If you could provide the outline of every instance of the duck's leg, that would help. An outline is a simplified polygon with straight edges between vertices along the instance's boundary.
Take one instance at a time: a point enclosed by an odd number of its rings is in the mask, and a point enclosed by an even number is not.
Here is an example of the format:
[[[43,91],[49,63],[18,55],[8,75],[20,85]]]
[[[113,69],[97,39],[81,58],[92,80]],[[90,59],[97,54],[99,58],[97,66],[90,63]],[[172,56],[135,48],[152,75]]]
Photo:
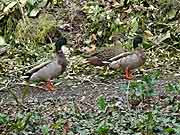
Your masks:
[[[130,70],[128,69],[131,67],[127,66],[125,69],[125,78],[128,80],[132,80],[133,78],[133,76]]]
[[[46,88],[47,86],[48,91],[54,91],[54,86],[50,80],[49,79],[46,83]]]

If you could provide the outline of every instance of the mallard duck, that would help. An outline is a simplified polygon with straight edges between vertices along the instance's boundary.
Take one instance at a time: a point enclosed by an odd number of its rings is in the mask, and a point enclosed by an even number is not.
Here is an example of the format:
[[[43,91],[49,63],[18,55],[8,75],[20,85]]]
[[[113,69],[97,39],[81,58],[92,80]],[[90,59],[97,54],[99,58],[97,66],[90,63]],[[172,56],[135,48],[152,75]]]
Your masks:
[[[129,52],[121,47],[122,46],[116,46],[99,49],[96,53],[92,54],[90,58],[87,59],[86,63],[88,63],[97,66],[102,66],[106,65],[113,69],[122,68],[125,72],[125,78],[128,79],[132,79],[132,74],[131,76],[130,70],[137,68],[144,64],[146,59],[145,58],[144,50],[139,48],[138,48],[140,43],[141,44],[143,41],[143,37],[138,35],[133,39],[133,48],[136,49],[135,51],[131,52]]]
[[[94,53],[91,54],[89,58],[88,57],[86,63],[87,63],[97,66],[103,66],[107,64],[106,61],[107,61],[113,57],[114,57],[124,52],[125,50],[120,46],[114,46],[110,47],[103,47],[98,50]]]
[[[28,71],[25,75],[29,77],[25,78],[30,81],[45,81],[47,89],[50,91],[54,90],[54,87],[50,80],[54,78],[55,78],[61,74],[65,71],[67,65],[67,61],[64,54],[62,50],[62,46],[67,44],[67,42],[66,38],[62,37],[61,37],[56,41],[55,46],[55,51],[56,55],[54,59],[52,61],[48,61],[41,64],[35,67]]]

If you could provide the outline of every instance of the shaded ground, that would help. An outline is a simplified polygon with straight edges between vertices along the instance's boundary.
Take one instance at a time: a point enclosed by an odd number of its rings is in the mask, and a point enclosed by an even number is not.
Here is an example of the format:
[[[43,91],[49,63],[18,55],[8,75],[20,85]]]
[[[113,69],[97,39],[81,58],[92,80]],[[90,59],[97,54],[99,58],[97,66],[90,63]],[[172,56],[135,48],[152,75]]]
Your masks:
[[[77,79],[69,80],[65,80],[58,86],[56,86],[57,90],[53,92],[47,92],[40,89],[34,87],[30,87],[29,90],[29,94],[25,97],[24,101],[25,105],[32,106],[30,105],[46,104],[46,102],[57,103],[62,105],[67,103],[68,102],[72,101],[78,103],[80,107],[81,106],[83,110],[96,109],[96,101],[98,96],[102,95],[109,99],[115,98],[117,100],[123,100],[125,97],[123,93],[120,89],[120,86],[124,84],[128,83],[128,81],[120,78],[113,78],[109,79],[102,80],[98,79],[81,81]],[[16,103],[14,99],[14,96],[6,90],[7,91],[1,91],[1,105],[4,104],[9,104]],[[175,78],[171,80],[158,80],[155,86],[155,90],[156,90],[161,94],[164,90],[166,85],[170,82],[176,82],[180,79],[179,78]],[[19,100],[21,100],[22,94],[24,87],[25,86],[21,86],[17,85],[13,88],[15,88],[15,94]]]

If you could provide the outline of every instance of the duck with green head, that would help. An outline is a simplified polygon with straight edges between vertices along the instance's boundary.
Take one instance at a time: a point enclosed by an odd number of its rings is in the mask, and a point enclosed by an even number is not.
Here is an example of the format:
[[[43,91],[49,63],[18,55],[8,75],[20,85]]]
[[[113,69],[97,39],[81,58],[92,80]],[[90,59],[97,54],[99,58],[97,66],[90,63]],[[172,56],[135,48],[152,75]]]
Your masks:
[[[121,47],[122,46],[116,46],[103,48],[99,49],[96,53],[92,54],[91,57],[88,58],[86,63],[88,63],[97,66],[104,66],[106,65],[111,68],[114,69],[122,68],[125,72],[125,78],[129,80],[133,78],[131,74],[130,70],[132,70],[141,66],[145,63],[146,60],[144,50],[140,48],[139,47],[139,43],[140,45],[143,41],[143,37],[138,35],[133,40],[133,48],[136,50],[132,52],[129,52]]]
[[[50,91],[54,90],[54,87],[52,83],[51,84],[51,79],[58,77],[61,74],[66,70],[67,62],[66,58],[62,50],[62,47],[67,44],[67,42],[66,38],[62,37],[61,37],[56,41],[55,46],[55,51],[56,55],[54,59],[50,61],[45,62],[35,67],[28,71],[25,75],[29,77],[25,78],[29,81],[44,81],[48,90]]]

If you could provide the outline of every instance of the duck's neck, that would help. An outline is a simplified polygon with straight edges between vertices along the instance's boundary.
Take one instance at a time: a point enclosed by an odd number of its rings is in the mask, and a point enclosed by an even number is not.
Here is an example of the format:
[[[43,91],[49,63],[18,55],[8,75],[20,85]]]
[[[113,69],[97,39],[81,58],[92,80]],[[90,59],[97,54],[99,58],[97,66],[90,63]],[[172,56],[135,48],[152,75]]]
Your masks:
[[[63,65],[65,65],[63,64],[67,61],[66,60],[65,56],[62,50],[58,50],[56,53],[57,60],[58,64]]]

